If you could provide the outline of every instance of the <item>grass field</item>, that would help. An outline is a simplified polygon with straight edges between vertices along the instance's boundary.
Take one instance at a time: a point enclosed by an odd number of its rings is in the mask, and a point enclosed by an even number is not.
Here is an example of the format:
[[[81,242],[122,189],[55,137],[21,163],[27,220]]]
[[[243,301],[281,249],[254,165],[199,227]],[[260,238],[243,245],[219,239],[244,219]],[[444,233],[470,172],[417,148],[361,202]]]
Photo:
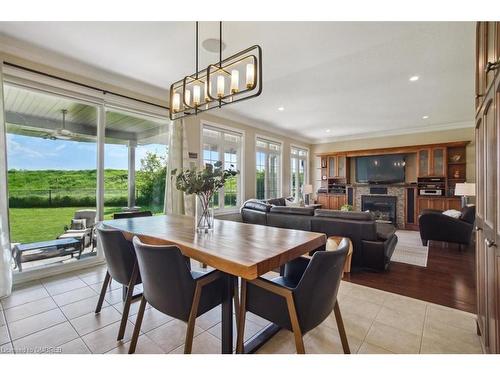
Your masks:
[[[61,207],[57,208],[12,208],[9,210],[11,230],[11,243],[21,243],[36,242],[55,239],[64,232],[64,225],[69,226],[76,210],[83,209],[87,207]],[[104,219],[111,219],[114,212],[120,212],[122,207],[106,207]],[[148,209],[146,206],[144,209]]]

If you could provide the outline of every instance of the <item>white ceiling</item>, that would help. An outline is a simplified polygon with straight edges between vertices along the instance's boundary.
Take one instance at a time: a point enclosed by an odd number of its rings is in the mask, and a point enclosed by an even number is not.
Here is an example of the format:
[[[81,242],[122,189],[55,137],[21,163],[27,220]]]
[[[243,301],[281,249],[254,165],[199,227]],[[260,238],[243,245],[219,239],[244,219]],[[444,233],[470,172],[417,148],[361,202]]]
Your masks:
[[[315,143],[350,137],[405,131],[424,131],[473,123],[474,31],[474,22],[225,22],[223,39],[227,46],[224,55],[229,55],[256,43],[263,47],[263,93],[260,97],[215,111],[214,114],[263,127],[273,128]],[[168,88],[172,82],[194,71],[194,22],[0,22],[0,33],[29,42],[42,48],[52,50],[82,62],[162,88]],[[200,40],[218,37],[218,22],[205,22],[200,24]],[[219,55],[201,50],[200,66],[204,66],[217,60]],[[409,82],[409,76],[420,75],[418,82]],[[278,106],[285,106],[285,111],[277,111]]]

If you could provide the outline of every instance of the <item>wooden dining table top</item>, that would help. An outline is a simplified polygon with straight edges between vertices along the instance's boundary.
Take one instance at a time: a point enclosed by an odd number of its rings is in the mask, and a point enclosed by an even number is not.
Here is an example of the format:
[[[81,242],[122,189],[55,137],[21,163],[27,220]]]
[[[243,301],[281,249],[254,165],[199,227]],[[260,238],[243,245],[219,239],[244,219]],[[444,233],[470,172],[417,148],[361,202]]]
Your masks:
[[[326,240],[325,234],[299,230],[279,228],[267,226],[215,219],[214,230],[209,233],[196,233],[194,226],[194,217],[170,214],[147,217],[141,217],[103,221],[104,225],[117,229],[123,232],[126,238],[130,240],[134,236],[138,236],[143,242],[151,244],[174,244],[178,246],[184,255],[229,274],[251,280],[325,244]]]

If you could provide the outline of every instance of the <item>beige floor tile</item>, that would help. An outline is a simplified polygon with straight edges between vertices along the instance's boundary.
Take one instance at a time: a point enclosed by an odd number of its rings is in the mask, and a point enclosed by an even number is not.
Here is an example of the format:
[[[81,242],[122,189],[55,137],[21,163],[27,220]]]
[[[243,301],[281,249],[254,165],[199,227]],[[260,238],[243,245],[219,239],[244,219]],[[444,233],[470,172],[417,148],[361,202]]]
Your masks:
[[[77,339],[71,341],[67,343],[60,346],[60,353],[63,354],[90,354],[90,351],[85,344],[81,338],[77,338]]]
[[[391,309],[403,312],[418,313],[425,314],[427,303],[423,301],[403,296],[392,293],[388,293],[383,305]]]
[[[73,272],[69,272],[71,273],[65,273],[52,276],[44,278],[39,280],[39,282],[45,286],[59,283],[63,281],[68,281],[78,279],[78,276]]]
[[[194,354],[220,354],[222,349],[220,340],[214,336],[207,332],[204,332],[194,338],[191,353]],[[181,346],[170,352],[169,354],[184,354],[184,345]]]
[[[425,311],[417,310],[417,312],[413,311],[408,311],[394,310],[385,306],[383,306],[376,317],[375,321],[386,324],[386,325],[412,333],[416,335],[421,336],[423,331],[423,327],[425,316]]]
[[[99,298],[100,297],[96,295],[91,297],[78,301],[62,306],[60,308],[69,320],[76,318],[95,311],[96,306]],[[105,300],[103,303],[102,308],[108,307],[109,305]]]
[[[433,304],[429,304],[427,312],[427,319],[433,322],[440,322],[449,325],[457,327],[472,333],[476,333],[476,324],[475,315],[470,313],[446,307]]]
[[[247,319],[246,320],[244,334],[244,340],[245,342],[254,336],[263,329],[263,327]],[[220,322],[216,325],[207,331],[220,340],[222,336],[222,327]],[[233,319],[233,348],[235,349],[236,345],[237,335],[236,323]]]
[[[146,336],[143,334],[139,336],[134,355],[135,354],[166,354],[159,346]],[[128,352],[131,341],[120,344],[115,348],[105,354],[128,354]]]
[[[12,340],[16,340],[20,338],[34,333],[56,325],[62,323],[66,321],[64,314],[57,308],[23,319],[9,324],[9,328]]]
[[[275,335],[267,342],[256,352],[259,354],[296,354],[296,348],[293,334],[289,331],[285,330],[281,330]]]
[[[481,354],[482,352],[481,346],[478,337],[477,340],[477,344],[473,346],[454,340],[450,340],[443,338],[439,340],[435,340],[425,336],[422,339],[421,354]]]
[[[220,305],[200,316],[196,319],[196,325],[197,325],[204,330],[207,330],[211,328],[221,321],[221,307]]]
[[[358,315],[356,316],[361,316],[370,321],[374,320],[376,316],[380,310],[382,305],[367,301],[366,299],[360,299],[349,295],[344,298],[341,303],[339,301],[339,306],[343,315],[347,315],[352,313]]]
[[[30,302],[17,306],[8,309],[4,311],[5,317],[8,323],[12,323],[19,320],[57,308],[57,306],[51,297],[47,297],[36,301]]]
[[[121,288],[110,291],[107,291],[106,295],[105,293],[105,300],[109,303],[113,305],[119,303],[123,303],[122,294],[122,288]]]
[[[330,328],[326,325],[322,324],[306,334],[304,337],[304,344],[306,353],[313,354],[344,354],[340,338],[338,331]],[[352,353],[356,353],[362,342],[363,341],[351,336],[347,337],[351,354]]]
[[[58,348],[62,345],[79,337],[77,333],[68,322],[65,322],[14,341],[13,343],[16,353],[40,353],[51,352]]]
[[[32,302],[44,298],[49,297],[49,295],[43,286],[40,284],[29,288],[14,291],[10,296],[1,300],[2,305],[4,310],[30,302]]]
[[[53,296],[54,299],[58,306],[62,306],[95,296],[98,294],[89,287],[84,287]]]
[[[2,345],[0,345],[0,355],[3,354],[14,354],[14,349],[11,343],[9,341],[9,343]]]
[[[134,326],[133,324],[129,323],[126,328],[125,334],[123,340],[117,342],[117,336],[120,324],[120,322],[117,322],[110,325],[104,327],[88,334],[82,337],[83,340],[92,353],[105,353],[130,340],[133,332]]]
[[[163,351],[167,353],[184,344],[187,326],[187,324],[179,320],[174,319],[167,323],[145,334],[158,345],[160,346]],[[195,325],[194,336],[196,336],[202,332],[202,329]]]
[[[19,284],[13,284],[12,289],[13,293],[16,292],[26,291],[38,289],[43,287],[43,286],[39,280],[33,280],[31,281]]]
[[[88,272],[83,274],[79,274],[78,276],[85,284],[90,285],[101,283],[105,280],[106,270],[96,270],[94,271]]]
[[[341,309],[342,318],[347,335],[352,336],[362,341],[365,339],[367,333],[373,322],[374,321],[367,318],[353,313],[349,313],[345,311],[342,307]],[[338,330],[337,323],[333,311],[324,322],[323,324],[333,329]]]
[[[7,326],[3,325],[5,326],[0,327],[0,345],[2,345],[8,343],[10,340],[9,334]]]
[[[108,285],[107,291],[110,291],[122,288],[122,285],[114,280],[111,280],[111,283],[112,284]],[[96,293],[100,293],[102,289],[103,282],[99,282],[99,283],[89,285],[92,289],[96,291]]]
[[[269,321],[257,315],[250,312],[246,312],[246,319],[261,326],[261,327],[265,327],[272,323]]]
[[[87,286],[83,281],[75,277],[74,279],[67,279],[56,281],[50,283],[44,284],[45,288],[46,288],[50,295],[54,296],[60,294],[77,289],[82,288]]]
[[[143,320],[141,326],[141,332],[147,333],[148,332],[163,325],[164,324],[175,319],[153,308],[148,308],[150,309],[145,310]],[[137,318],[137,314],[129,316],[129,321],[135,324]]]
[[[366,342],[364,342],[360,347],[357,353],[360,354],[395,354],[383,348],[370,344]]]
[[[3,309],[1,309],[0,312],[0,327],[4,326],[5,324],[6,326],[6,321]]]
[[[479,338],[475,332],[471,332],[442,322],[438,320],[427,319],[424,326],[423,338],[429,339],[447,346],[450,352],[471,353],[481,352]],[[433,344],[432,342],[426,341],[426,348]]]
[[[349,296],[353,297],[370,302],[376,304],[380,305],[384,303],[387,293],[379,290],[355,284],[353,284],[350,289],[346,294]]]
[[[410,333],[378,322],[374,322],[369,331],[364,342],[375,345],[395,353],[415,354],[419,352],[420,348],[421,336]]]
[[[140,299],[136,299],[131,303],[130,308],[129,315],[134,315],[138,312],[140,304]],[[121,313],[122,313],[124,305],[124,302],[121,301],[112,305],[114,308]],[[151,308],[151,306],[147,302],[145,310],[147,310]]]
[[[121,314],[112,307],[110,305],[109,307],[103,308],[99,314],[92,312],[71,320],[70,322],[76,330],[80,336],[82,336],[101,328],[108,325],[121,320]]]

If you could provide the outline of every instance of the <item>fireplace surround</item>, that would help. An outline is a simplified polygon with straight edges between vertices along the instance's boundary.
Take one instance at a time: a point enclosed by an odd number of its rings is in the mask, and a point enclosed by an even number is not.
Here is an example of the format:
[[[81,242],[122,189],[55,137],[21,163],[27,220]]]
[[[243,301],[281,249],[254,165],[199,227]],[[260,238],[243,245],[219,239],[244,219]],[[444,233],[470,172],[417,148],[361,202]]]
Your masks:
[[[393,224],[397,223],[397,196],[381,195],[361,195],[361,205],[362,211],[369,211],[375,214],[376,220],[387,221]]]

